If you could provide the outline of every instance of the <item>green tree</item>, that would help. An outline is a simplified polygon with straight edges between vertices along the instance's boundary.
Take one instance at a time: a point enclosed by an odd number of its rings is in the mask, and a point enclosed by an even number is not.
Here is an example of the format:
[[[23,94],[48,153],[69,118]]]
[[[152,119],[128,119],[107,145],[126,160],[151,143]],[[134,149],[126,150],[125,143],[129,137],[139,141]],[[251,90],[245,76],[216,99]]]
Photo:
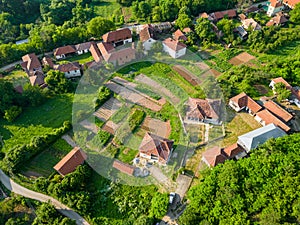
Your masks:
[[[22,108],[18,106],[13,106],[9,108],[10,109],[5,110],[5,113],[3,118],[10,122],[13,122],[22,112]]]
[[[167,212],[168,207],[169,203],[169,199],[167,194],[156,193],[152,199],[151,202],[150,214],[149,212],[150,217],[156,218],[159,219],[163,217]]]
[[[227,43],[231,43],[234,39],[234,36],[233,31],[235,27],[234,28],[234,24],[233,21],[225,18],[224,18],[220,20],[217,24],[218,29],[222,31],[224,35],[223,38]]]
[[[32,106],[37,106],[45,102],[46,97],[43,91],[40,87],[36,86],[33,86],[29,84],[26,84],[24,87],[24,89],[22,95],[23,96],[25,101],[26,101]]]
[[[192,21],[187,14],[183,13],[181,13],[176,20],[176,24],[175,22],[176,26],[177,26],[182,30],[186,27],[190,27],[192,25]]]
[[[212,25],[211,25],[210,21],[204,18],[199,18],[196,23],[195,27],[195,31],[196,33],[200,39],[200,41],[206,41],[210,42],[214,40],[216,36],[214,32],[213,31]]]
[[[55,93],[66,93],[70,91],[71,89],[71,85],[70,81],[66,78],[65,77],[64,73],[59,71],[54,70],[50,70],[47,74],[46,79],[45,77],[45,82],[48,86],[49,90],[53,91]]]
[[[94,18],[88,22],[87,27],[87,32],[96,37],[100,37],[104,34],[110,31],[115,29],[115,26],[113,22],[109,20],[102,17],[96,17]]]
[[[294,10],[291,10],[289,14],[290,14],[290,21],[294,23],[299,24],[300,22],[300,5],[299,3],[292,9]]]
[[[275,86],[276,98],[277,96],[278,101],[282,101],[286,99],[290,99],[289,98],[291,95],[291,91],[286,88],[285,84],[280,82],[281,83],[276,83]]]

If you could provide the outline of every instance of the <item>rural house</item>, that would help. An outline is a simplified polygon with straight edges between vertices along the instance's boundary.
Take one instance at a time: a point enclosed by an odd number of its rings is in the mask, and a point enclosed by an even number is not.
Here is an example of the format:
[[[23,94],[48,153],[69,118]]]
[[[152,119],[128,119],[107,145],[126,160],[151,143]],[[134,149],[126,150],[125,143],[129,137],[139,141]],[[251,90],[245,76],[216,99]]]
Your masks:
[[[79,63],[77,62],[71,62],[66,64],[56,65],[55,64],[54,69],[64,73],[66,78],[70,78],[77,77],[81,76],[81,68]]]
[[[43,66],[48,66],[50,68],[54,68],[54,64],[51,58],[46,56],[47,57],[43,57],[42,62]]]
[[[78,147],[75,147],[74,149],[69,152],[66,156],[53,167],[55,170],[63,176],[64,176],[74,171],[79,165],[83,164],[87,157],[86,153]]]
[[[174,40],[179,41],[187,41],[187,38],[183,32],[179,29],[177,29],[173,34],[172,36]]]
[[[246,156],[247,155],[244,149],[237,143],[234,144],[224,148],[223,151],[223,152],[227,157],[229,159],[235,159],[237,160]]]
[[[219,99],[208,99],[202,100],[204,99],[189,98],[186,104],[187,105],[186,110],[185,122],[198,122],[209,123],[217,125],[219,125],[223,122],[220,121],[221,107],[221,100]]]
[[[273,124],[269,124],[269,125],[262,127],[247,133],[238,137],[238,141],[237,143],[248,153],[253,149],[257,148],[258,146],[263,144],[268,140],[272,138],[276,138],[281,137],[286,135],[286,133],[281,129],[275,125]]]
[[[271,17],[275,15],[276,13],[280,12],[284,9],[284,5],[283,5],[282,1],[278,0],[269,0],[270,3],[267,11],[267,15]]]
[[[84,42],[86,43],[82,43],[75,45],[76,53],[79,55],[86,53],[88,53],[91,46],[91,42]]]
[[[227,158],[225,154],[224,154],[222,150],[219,146],[215,146],[211,148],[202,153],[202,161],[209,167],[214,167],[221,163],[224,163]]]
[[[54,50],[54,55],[56,59],[63,59],[74,54],[75,53],[76,53],[75,47],[70,45],[68,45],[66,46],[60,47]]]
[[[211,13],[210,16],[213,20],[214,21],[216,22],[224,18],[225,17],[229,17],[227,18],[232,19],[236,17],[237,15],[237,14],[235,9],[229,9],[231,10],[220,11]]]
[[[161,137],[148,132],[147,132],[144,137],[139,147],[139,153],[140,157],[147,159],[151,162],[157,162],[161,164],[167,164],[170,158],[171,154],[173,150],[173,141]]]
[[[152,47],[152,45],[157,41],[154,38],[154,28],[150,25],[146,24],[143,29],[140,31],[139,36],[139,40],[143,43],[143,47],[145,51],[149,51]]]
[[[167,53],[173,58],[178,58],[184,56],[186,53],[186,45],[178,41],[174,40],[170,38],[168,38],[163,41],[163,50]]]
[[[96,43],[94,42],[92,42],[89,51],[90,49],[90,51],[95,62],[97,63],[102,61],[102,58],[101,53]]]
[[[38,86],[42,88],[44,88],[48,85],[45,84],[44,78],[44,74],[39,72],[35,73],[35,75],[29,77],[30,82],[32,86]]]
[[[35,75],[37,72],[42,73],[43,73],[41,64],[39,60],[35,54],[36,53],[32,53],[23,56],[22,59],[21,67],[22,67],[29,77]]]
[[[284,122],[286,123],[290,122],[293,118],[293,115],[292,115],[284,109],[279,105],[274,102],[275,101],[269,100],[267,101],[261,101],[263,102],[263,106],[268,110],[274,115],[276,116]]]
[[[132,37],[131,30],[128,28],[124,28],[122,29],[121,29],[113,31],[107,33],[102,36],[103,40],[103,42],[113,45],[113,47],[115,47],[126,44],[127,43],[131,43],[132,41]]]
[[[261,26],[252,18],[248,18],[250,19],[246,19],[242,20],[242,25],[246,30],[250,28],[250,29],[255,30],[261,30]]]
[[[271,113],[266,109],[264,109],[256,113],[255,117],[254,117],[256,121],[260,123],[261,125],[265,126],[269,124],[274,124],[279,127],[286,132],[288,132],[290,131],[290,127],[288,126]]]
[[[288,20],[284,15],[283,13],[277,13],[277,15],[271,19],[271,20],[267,22],[266,26],[277,26],[284,25],[287,21],[288,23]]]
[[[229,106],[235,110],[237,112],[244,110],[248,112],[249,114],[254,115],[263,108],[245,93],[243,92],[238,95],[231,98],[229,102]]]

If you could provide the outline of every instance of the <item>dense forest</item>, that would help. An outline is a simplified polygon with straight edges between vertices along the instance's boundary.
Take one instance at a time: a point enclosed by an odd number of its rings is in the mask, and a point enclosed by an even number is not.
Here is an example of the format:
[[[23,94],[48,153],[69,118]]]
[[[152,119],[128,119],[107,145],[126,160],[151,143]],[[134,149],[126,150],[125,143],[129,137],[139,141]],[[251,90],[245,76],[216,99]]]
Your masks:
[[[239,224],[243,225],[248,224],[276,225],[283,224],[299,224],[300,220],[300,159],[299,155],[300,143],[300,134],[294,134],[276,140],[272,139],[251,153],[250,157],[241,159],[237,161],[227,161],[213,169],[206,172],[201,183],[190,190],[188,196],[190,203],[180,220],[181,224],[185,225],[202,224]]]

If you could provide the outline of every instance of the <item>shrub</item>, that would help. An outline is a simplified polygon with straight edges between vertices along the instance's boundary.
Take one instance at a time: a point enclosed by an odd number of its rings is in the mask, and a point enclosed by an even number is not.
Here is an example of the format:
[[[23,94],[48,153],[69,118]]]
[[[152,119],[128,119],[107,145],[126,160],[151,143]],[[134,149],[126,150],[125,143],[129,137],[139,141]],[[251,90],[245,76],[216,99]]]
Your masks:
[[[12,122],[22,113],[22,108],[18,106],[14,106],[10,107],[7,111],[6,109],[5,112],[4,117],[7,121]]]
[[[130,116],[128,119],[130,129],[132,130],[130,131],[134,131],[143,121],[145,116],[145,112],[141,110],[136,109]]]

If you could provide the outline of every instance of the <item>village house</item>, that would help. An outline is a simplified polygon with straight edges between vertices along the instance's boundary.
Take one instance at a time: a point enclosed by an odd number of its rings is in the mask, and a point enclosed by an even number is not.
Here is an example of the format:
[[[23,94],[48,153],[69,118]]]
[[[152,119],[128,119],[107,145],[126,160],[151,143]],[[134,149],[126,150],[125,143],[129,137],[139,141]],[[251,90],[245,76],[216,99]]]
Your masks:
[[[267,11],[267,15],[271,17],[275,15],[279,12],[280,12],[284,9],[284,5],[283,5],[282,1],[278,0],[269,0],[270,3]]]
[[[165,138],[155,135],[149,132],[147,132],[144,137],[139,147],[139,154],[141,158],[145,158],[151,162],[157,162],[164,165],[167,164],[170,158],[171,154],[173,150],[173,144],[174,142]]]
[[[63,176],[64,176],[74,171],[79,165],[83,164],[87,157],[86,153],[78,147],[75,147],[74,149],[69,152],[66,156],[53,167],[55,170]]]
[[[179,41],[187,41],[187,38],[183,32],[179,29],[177,29],[173,34],[172,36],[174,40]]]
[[[91,42],[84,42],[86,43],[82,43],[75,45],[76,53],[79,55],[86,53],[88,53],[91,46]]]
[[[170,22],[163,22],[161,23],[157,23],[151,24],[155,31],[160,33],[169,31],[172,27],[174,25]]]
[[[163,41],[163,50],[167,53],[173,58],[178,58],[184,56],[186,53],[186,45],[178,41],[171,39],[173,38],[168,38]]]
[[[132,176],[134,175],[135,167],[131,165],[124,163],[118,160],[114,160],[113,165],[112,164],[113,168],[114,168],[121,172],[126,174]]]
[[[237,112],[241,112],[239,111],[243,110],[247,111],[250,115],[254,115],[263,108],[245,93],[243,92],[238,95],[231,98],[229,102],[229,106],[235,110]]]
[[[43,67],[44,66],[48,66],[50,68],[54,68],[54,64],[51,58],[46,56],[47,57],[43,57],[42,60]]]
[[[238,26],[235,30],[238,34],[238,35],[242,40],[246,40],[248,37],[248,33],[244,28],[243,26]]]
[[[214,12],[210,14],[209,14],[211,18],[212,18],[214,22],[216,22],[224,18],[225,17],[229,18],[227,19],[232,19],[236,17],[237,15],[236,11],[235,9],[231,9],[229,10]]]
[[[290,131],[290,127],[288,126],[271,113],[266,109],[264,109],[256,113],[255,117],[254,117],[256,121],[260,123],[261,125],[265,126],[270,124],[274,124],[279,127],[286,132],[288,132]]]
[[[71,63],[56,65],[54,65],[54,69],[64,73],[66,78],[72,78],[81,76],[81,68],[79,63],[77,62],[69,62]]]
[[[34,75],[29,77],[30,82],[32,86],[38,86],[42,88],[44,88],[48,86],[45,83],[44,78],[45,78],[43,73],[37,73]]]
[[[286,134],[282,129],[271,123],[271,124],[268,125],[257,129],[247,133],[238,137],[238,141],[237,142],[242,148],[246,150],[248,154],[252,149],[256,149],[258,146],[263,144],[268,140],[272,138],[276,138],[281,137],[286,135]]]
[[[192,32],[191,28],[187,27],[186,26],[183,30],[184,35],[185,34],[189,34],[188,33]]]
[[[205,12],[204,12],[200,14],[199,13],[199,18],[209,19],[207,20],[212,21],[215,20],[209,15]]]
[[[288,20],[284,15],[283,13],[277,13],[277,15],[275,17],[271,18],[271,20],[267,22],[266,26],[277,26],[284,25],[287,21],[288,23]]]
[[[34,75],[38,72],[39,73],[43,73],[41,64],[39,60],[35,54],[36,53],[32,53],[23,56],[22,59],[21,67],[22,67],[29,77]]]
[[[131,43],[132,41],[132,37],[131,30],[128,28],[125,28],[121,29],[113,31],[107,33],[102,36],[103,42],[113,45],[113,47],[115,47],[126,44],[127,43]]]
[[[269,100],[266,101],[261,98],[262,103],[263,101],[263,106],[270,112],[277,117],[282,121],[286,123],[288,123],[293,119],[293,115],[292,115],[284,109],[279,105],[274,102],[275,101]]]
[[[246,19],[242,20],[242,25],[246,30],[250,28],[250,29],[255,30],[261,30],[261,26],[252,18],[248,18],[250,19]]]
[[[227,156],[228,159],[235,159],[237,160],[246,156],[247,154],[243,148],[237,143],[235,143],[231,145],[226,147],[223,149],[223,153]]]
[[[129,48],[115,49],[112,44],[102,42],[98,44],[98,47],[101,53],[103,58],[107,63],[111,63],[115,66],[120,66],[130,62],[133,60],[135,60],[136,56],[135,53],[136,53],[135,49],[128,47]]]
[[[276,78],[272,79],[269,85],[269,87],[271,87],[274,92],[275,88],[275,84],[279,83],[283,83],[286,87],[286,89],[291,90],[292,90],[292,86],[283,78],[281,77]]]
[[[96,63],[101,62],[103,59],[101,55],[101,53],[96,43],[94,42],[92,42],[89,50],[91,53],[93,58]]]
[[[139,40],[143,43],[143,47],[145,51],[149,51],[152,47],[152,46],[156,41],[154,37],[154,28],[150,25],[146,24],[143,29],[140,31],[139,36]]]
[[[201,160],[209,167],[214,167],[221,163],[224,163],[227,158],[225,154],[224,154],[222,150],[219,146],[215,146],[211,148],[202,153],[202,158]]]
[[[221,120],[220,122],[221,106],[221,100],[219,99],[204,99],[206,100],[201,99],[189,98],[186,104],[187,105],[186,110],[185,122],[194,122],[199,123],[199,122],[215,124],[215,125],[219,125],[223,122]]]
[[[76,50],[75,47],[71,45],[67,45],[67,46],[60,47],[55,49],[54,51],[54,55],[56,59],[63,59],[74,54],[75,52],[76,54]]]
[[[293,9],[296,5],[296,4],[300,3],[300,0],[282,0],[283,4],[290,8],[291,9]]]

